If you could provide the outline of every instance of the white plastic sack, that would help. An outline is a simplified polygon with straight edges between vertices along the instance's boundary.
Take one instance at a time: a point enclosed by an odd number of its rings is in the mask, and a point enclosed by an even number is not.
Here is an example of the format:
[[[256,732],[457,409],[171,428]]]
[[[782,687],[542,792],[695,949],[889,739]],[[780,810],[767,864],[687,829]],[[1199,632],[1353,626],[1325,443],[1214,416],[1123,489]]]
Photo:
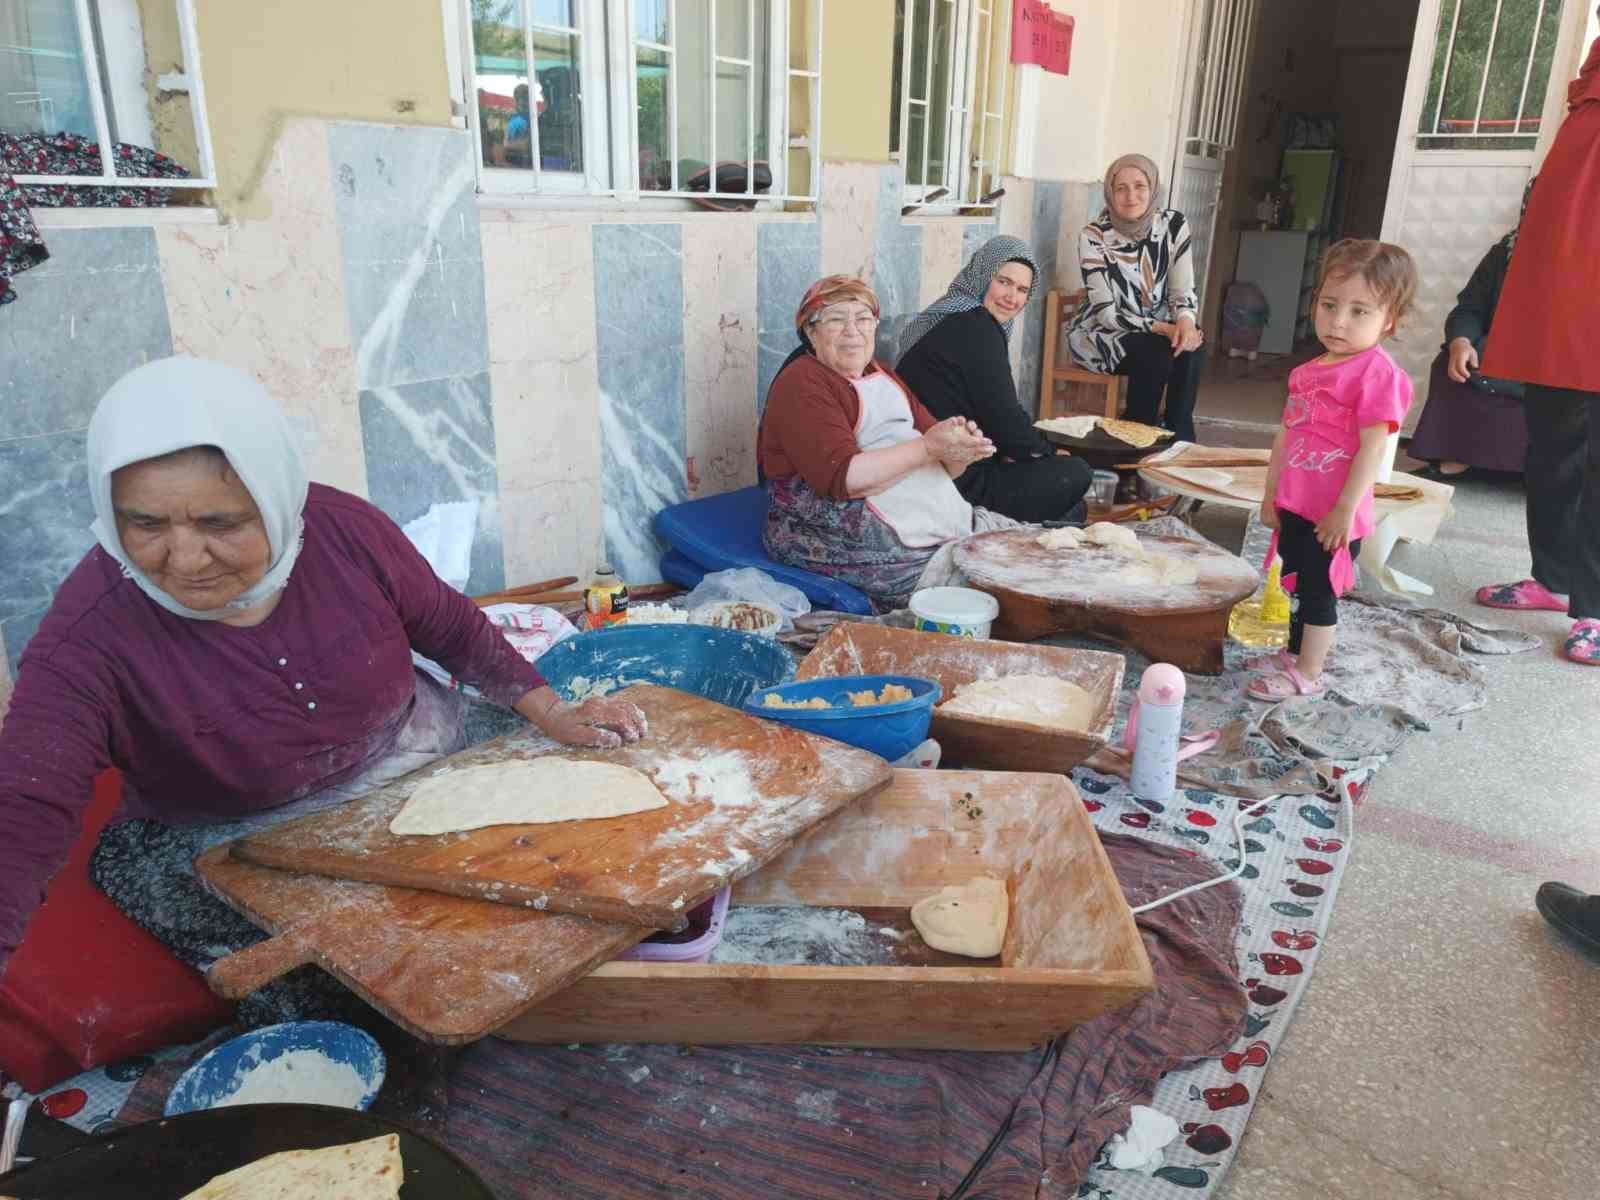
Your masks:
[[[794,618],[811,612],[811,604],[805,594],[797,588],[780,582],[759,568],[737,568],[707,574],[684,599],[684,606],[691,612],[707,605],[728,601],[746,601],[764,605],[779,612],[784,619],[779,631],[787,632],[792,629]]]

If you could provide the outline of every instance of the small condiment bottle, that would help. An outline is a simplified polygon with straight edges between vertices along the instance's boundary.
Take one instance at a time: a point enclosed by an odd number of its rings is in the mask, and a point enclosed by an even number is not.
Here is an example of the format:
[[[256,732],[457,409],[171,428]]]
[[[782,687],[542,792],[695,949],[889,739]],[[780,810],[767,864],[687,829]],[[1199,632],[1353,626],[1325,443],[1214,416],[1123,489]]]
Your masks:
[[[627,586],[617,577],[610,564],[600,564],[584,592],[585,616],[589,628],[594,629],[626,623],[628,601]]]

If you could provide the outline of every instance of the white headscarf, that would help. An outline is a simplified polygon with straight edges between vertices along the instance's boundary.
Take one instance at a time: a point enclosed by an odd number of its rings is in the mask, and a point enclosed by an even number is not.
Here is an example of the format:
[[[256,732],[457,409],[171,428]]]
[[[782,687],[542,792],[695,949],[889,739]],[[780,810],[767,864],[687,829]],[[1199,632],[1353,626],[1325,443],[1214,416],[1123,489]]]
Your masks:
[[[189,357],[173,357],[151,362],[124,375],[101,399],[88,428],[87,459],[90,491],[96,516],[91,529],[104,549],[153,601],[175,614],[195,620],[219,620],[260,603],[285,587],[300,549],[308,483],[291,431],[279,407],[261,384],[246,373],[218,363]],[[270,544],[271,559],[267,572],[255,586],[220,609],[200,611],[182,605],[135,566],[121,544],[112,503],[112,474],[120,467],[200,445],[220,448],[259,509]]]

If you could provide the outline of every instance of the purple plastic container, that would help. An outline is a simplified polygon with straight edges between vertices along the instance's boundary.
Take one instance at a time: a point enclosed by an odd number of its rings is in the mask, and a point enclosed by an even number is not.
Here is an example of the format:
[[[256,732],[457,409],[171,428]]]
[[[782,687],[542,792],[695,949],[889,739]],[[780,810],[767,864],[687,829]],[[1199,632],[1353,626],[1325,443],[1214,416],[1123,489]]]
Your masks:
[[[730,901],[731,889],[725,888],[690,912],[688,928],[678,933],[658,933],[617,956],[617,960],[668,962],[705,962],[720,942],[725,918]]]

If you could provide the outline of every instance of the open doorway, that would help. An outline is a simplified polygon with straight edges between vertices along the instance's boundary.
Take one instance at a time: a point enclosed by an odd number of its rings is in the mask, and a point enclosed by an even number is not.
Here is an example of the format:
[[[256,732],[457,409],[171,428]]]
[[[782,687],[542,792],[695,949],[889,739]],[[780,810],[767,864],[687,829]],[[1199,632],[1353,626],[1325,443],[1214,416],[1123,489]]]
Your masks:
[[[1224,167],[1211,254],[1202,291],[1203,321],[1213,345],[1200,412],[1218,436],[1202,439],[1259,445],[1277,427],[1288,370],[1316,351],[1309,323],[1309,289],[1316,261],[1331,242],[1342,236],[1378,237],[1382,231],[1420,0],[1274,0],[1258,6],[1244,71],[1244,91],[1233,142]],[[1230,360],[1218,340],[1228,286],[1241,278],[1260,288],[1269,313],[1257,360]]]

